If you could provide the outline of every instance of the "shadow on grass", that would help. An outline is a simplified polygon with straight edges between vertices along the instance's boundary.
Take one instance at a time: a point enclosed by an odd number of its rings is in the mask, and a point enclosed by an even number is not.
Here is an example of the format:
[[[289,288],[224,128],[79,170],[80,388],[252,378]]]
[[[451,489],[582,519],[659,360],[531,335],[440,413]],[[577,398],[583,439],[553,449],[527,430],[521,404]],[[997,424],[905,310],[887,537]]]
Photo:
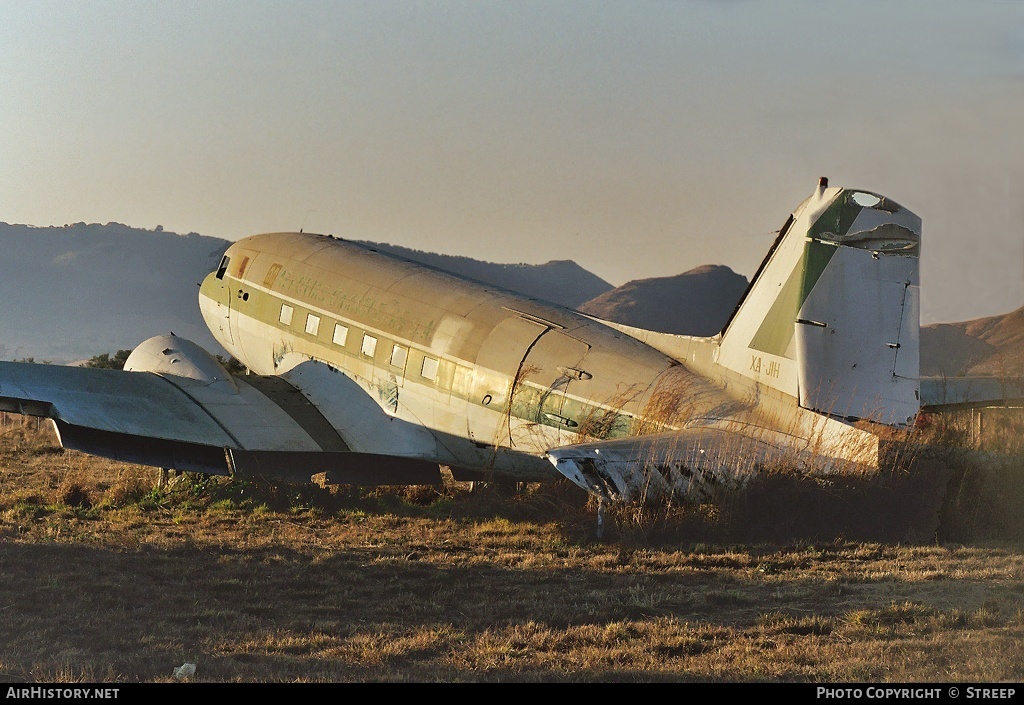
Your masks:
[[[955,569],[933,580],[900,579],[877,568],[898,561],[898,549],[877,546],[868,563],[848,560],[844,546],[799,553],[662,556],[617,554],[604,551],[572,561],[552,555],[536,566],[508,565],[492,553],[453,563],[440,546],[409,554],[405,545],[345,546],[326,551],[300,545],[237,548],[190,544],[117,550],[79,544],[0,544],[5,579],[0,586],[0,633],[5,634],[0,670],[9,681],[171,681],[172,668],[186,662],[199,664],[196,681],[275,681],[624,680],[685,679],[691,659],[728,659],[736,641],[760,637],[765,615],[785,615],[796,605],[802,614],[816,614],[815,629],[825,634],[854,611],[873,614],[893,603],[920,604],[940,593],[941,610],[972,611],[984,580]],[[844,571],[839,582],[822,580],[814,566],[833,558]],[[579,654],[606,651],[601,668],[580,665]],[[1010,602],[997,621],[1015,625]],[[465,533],[456,542],[472,542]]]

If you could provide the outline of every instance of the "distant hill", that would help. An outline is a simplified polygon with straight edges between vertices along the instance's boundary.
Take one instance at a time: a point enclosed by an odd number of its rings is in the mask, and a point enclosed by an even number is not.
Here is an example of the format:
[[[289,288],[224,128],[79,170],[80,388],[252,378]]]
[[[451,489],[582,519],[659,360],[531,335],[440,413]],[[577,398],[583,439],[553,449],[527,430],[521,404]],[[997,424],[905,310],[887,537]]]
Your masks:
[[[224,353],[205,326],[198,308],[198,284],[214,268],[231,242],[194,233],[183,235],[167,231],[133,228],[119,223],[89,224],[82,222],[60,227],[39,227],[0,223],[0,360],[29,358],[64,363],[131,348],[153,335],[172,332],[195,341],[213,352]],[[374,247],[526,294],[572,307],[609,289],[611,285],[570,261],[549,262],[543,265],[486,263],[468,258],[433,254],[380,243],[367,243]]]
[[[982,376],[1015,377],[1024,375],[1024,307],[1010,313],[955,323],[937,324],[921,327],[921,374],[929,376]]]
[[[580,311],[608,320],[632,326],[669,333],[703,336],[710,336],[720,332],[749,284],[747,278],[722,265],[705,265],[675,276],[636,280],[600,295],[579,306]]]
[[[116,223],[98,224],[78,223],[61,227],[37,227],[0,223],[0,300],[3,312],[0,318],[0,359],[33,357],[62,363],[133,347],[149,337],[172,331],[216,352],[220,350],[202,320],[198,307],[198,285],[204,275],[214,268],[230,242],[193,233],[185,235],[159,230],[143,230]]]
[[[539,265],[523,264],[500,264],[481,261],[466,257],[431,253],[388,244],[363,242],[382,251],[391,253],[495,286],[520,292],[536,298],[574,308],[612,289],[612,285],[570,260],[558,260]]]

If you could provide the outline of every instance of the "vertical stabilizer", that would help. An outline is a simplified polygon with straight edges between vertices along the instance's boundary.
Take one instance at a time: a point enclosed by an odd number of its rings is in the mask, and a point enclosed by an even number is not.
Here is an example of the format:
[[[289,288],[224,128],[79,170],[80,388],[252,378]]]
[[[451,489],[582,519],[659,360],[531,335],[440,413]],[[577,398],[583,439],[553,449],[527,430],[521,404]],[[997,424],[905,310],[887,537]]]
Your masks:
[[[725,331],[719,353],[719,364],[798,399],[801,407],[847,419],[867,419],[893,425],[911,423],[919,408],[919,263],[921,218],[887,198],[870,192],[829,187],[823,178],[814,193],[795,210]]]

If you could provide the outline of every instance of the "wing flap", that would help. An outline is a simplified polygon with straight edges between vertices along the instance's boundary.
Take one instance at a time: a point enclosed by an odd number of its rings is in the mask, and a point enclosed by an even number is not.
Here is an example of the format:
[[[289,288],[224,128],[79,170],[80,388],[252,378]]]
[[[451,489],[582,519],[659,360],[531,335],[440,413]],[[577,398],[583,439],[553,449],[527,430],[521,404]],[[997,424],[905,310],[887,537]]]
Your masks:
[[[53,419],[59,439],[63,447],[124,462],[175,470],[225,476],[231,474],[224,447],[184,441],[134,435],[73,425],[58,419]]]

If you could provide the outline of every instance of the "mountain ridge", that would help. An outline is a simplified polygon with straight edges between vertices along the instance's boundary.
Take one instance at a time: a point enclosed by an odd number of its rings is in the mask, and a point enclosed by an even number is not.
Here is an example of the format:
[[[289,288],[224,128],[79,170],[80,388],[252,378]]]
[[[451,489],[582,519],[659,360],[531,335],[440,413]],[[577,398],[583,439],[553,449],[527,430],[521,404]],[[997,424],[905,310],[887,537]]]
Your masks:
[[[573,260],[552,260],[543,264],[509,263],[493,263],[458,255],[447,255],[418,250],[396,245],[366,241],[356,241],[381,251],[393,254],[467,277],[486,284],[512,290],[575,309],[591,299],[613,289],[612,285],[582,267]]]
[[[703,265],[674,276],[634,280],[594,298],[579,307],[582,312],[619,323],[661,332],[701,336],[711,336],[721,331],[749,284],[747,278],[722,265]]]
[[[1024,377],[1024,306],[1008,313],[951,323],[933,324],[921,328],[921,374],[929,376],[969,376]]]

